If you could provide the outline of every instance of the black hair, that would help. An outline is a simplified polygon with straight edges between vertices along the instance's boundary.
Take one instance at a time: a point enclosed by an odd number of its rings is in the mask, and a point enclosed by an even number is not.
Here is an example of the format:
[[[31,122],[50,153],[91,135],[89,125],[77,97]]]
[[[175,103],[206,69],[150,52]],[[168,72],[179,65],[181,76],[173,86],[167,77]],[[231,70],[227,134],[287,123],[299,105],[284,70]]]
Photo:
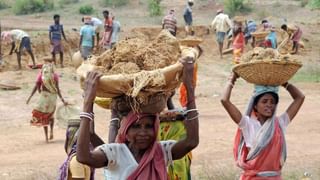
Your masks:
[[[281,25],[281,29],[285,30],[286,32],[287,30],[287,26],[288,25],[285,24]]]
[[[256,97],[255,98],[253,103],[253,107],[257,105],[258,102],[261,98],[263,96],[266,94],[268,94],[272,95],[275,101],[275,104],[278,104],[279,100],[279,98],[278,94],[277,94],[273,92],[267,92],[263,93],[259,95]]]
[[[82,17],[81,21],[84,22],[84,17]]]
[[[53,17],[53,19],[60,18],[60,15],[59,14],[55,14]]]
[[[268,23],[268,20],[265,19],[261,21],[261,24]]]
[[[188,3],[189,6],[193,6],[194,3],[192,2],[188,2]]]
[[[108,10],[104,10],[103,13],[104,14],[105,14],[109,15],[109,11]]]

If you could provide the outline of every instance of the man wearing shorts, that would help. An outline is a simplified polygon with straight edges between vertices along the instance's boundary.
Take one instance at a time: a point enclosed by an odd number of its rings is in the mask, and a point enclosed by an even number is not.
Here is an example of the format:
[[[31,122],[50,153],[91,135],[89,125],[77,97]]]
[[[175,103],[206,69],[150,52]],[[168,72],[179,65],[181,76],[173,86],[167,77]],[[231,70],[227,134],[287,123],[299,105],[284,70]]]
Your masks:
[[[59,53],[60,55],[60,63],[62,68],[63,66],[63,49],[61,39],[61,34],[66,42],[67,41],[66,38],[63,28],[63,26],[64,25],[60,24],[60,15],[57,14],[53,16],[54,22],[54,24],[49,27],[49,35],[50,43],[52,46],[51,52],[54,63],[56,66],[56,58],[55,54]]]
[[[215,30],[216,34],[216,38],[219,46],[219,50],[220,56],[222,59],[222,54],[224,39],[227,32],[232,26],[231,19],[230,21],[229,16],[223,13],[223,9],[218,9],[217,12],[217,14],[213,21],[212,20],[211,27]]]
[[[193,0],[188,0],[188,2],[187,6],[184,11],[183,18],[184,16],[185,26],[185,30],[188,36],[189,35],[194,35],[194,33],[192,27],[193,20],[192,13],[192,7],[194,3],[193,4]]]
[[[81,55],[85,60],[87,59],[90,54],[91,56],[94,46],[94,40],[95,32],[91,22],[91,17],[89,16],[85,16],[84,19],[84,26],[81,27],[80,32],[80,41],[79,46],[81,54]]]

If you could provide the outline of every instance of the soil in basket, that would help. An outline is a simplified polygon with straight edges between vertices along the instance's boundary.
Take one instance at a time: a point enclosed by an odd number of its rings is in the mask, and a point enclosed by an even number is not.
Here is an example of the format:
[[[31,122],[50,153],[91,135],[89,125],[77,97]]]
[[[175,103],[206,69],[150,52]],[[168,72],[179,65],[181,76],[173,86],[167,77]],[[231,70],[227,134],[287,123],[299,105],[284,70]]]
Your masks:
[[[170,65],[176,63],[180,55],[180,49],[178,40],[167,31],[162,31],[155,40],[151,41],[146,40],[147,38],[140,37],[132,38],[121,41],[113,48],[105,52],[97,57],[92,57],[92,63],[97,66],[101,67],[100,69],[105,75],[118,74],[120,73],[129,74],[138,72],[142,70],[153,70],[163,68]]]

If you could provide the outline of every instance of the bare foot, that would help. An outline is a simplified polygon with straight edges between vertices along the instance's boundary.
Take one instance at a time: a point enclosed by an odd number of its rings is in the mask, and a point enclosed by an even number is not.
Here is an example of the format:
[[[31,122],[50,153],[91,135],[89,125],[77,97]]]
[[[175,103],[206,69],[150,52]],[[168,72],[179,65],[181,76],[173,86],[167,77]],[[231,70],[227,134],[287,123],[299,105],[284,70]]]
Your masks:
[[[52,131],[50,134],[50,138],[48,139],[52,140],[54,138],[53,133]]]

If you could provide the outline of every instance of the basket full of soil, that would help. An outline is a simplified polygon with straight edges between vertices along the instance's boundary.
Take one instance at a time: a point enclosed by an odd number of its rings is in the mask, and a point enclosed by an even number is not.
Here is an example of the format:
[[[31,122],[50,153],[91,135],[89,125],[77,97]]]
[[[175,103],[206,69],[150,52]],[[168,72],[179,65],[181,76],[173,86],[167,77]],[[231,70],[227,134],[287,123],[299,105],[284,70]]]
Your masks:
[[[281,54],[276,50],[269,48],[264,49],[264,48],[257,47],[250,51],[249,51],[242,56],[239,64],[233,67],[233,71],[248,82],[251,83],[261,85],[266,85],[277,86],[282,84],[288,81],[298,70],[302,65],[302,63],[296,60],[294,56],[288,54],[284,55]]]
[[[80,77],[82,85],[88,71],[96,70],[104,74],[99,81],[97,92],[97,97],[112,98],[124,95],[132,98],[129,103],[137,107],[148,104],[149,99],[158,99],[153,96],[156,96],[166,98],[166,94],[170,94],[174,89],[180,85],[183,65],[177,60],[182,56],[190,56],[197,57],[197,50],[191,47],[180,47],[178,40],[167,31],[163,30],[153,41],[148,41],[142,38],[132,38],[121,41],[113,48],[105,52],[99,56],[92,56],[77,69],[77,73]]]

